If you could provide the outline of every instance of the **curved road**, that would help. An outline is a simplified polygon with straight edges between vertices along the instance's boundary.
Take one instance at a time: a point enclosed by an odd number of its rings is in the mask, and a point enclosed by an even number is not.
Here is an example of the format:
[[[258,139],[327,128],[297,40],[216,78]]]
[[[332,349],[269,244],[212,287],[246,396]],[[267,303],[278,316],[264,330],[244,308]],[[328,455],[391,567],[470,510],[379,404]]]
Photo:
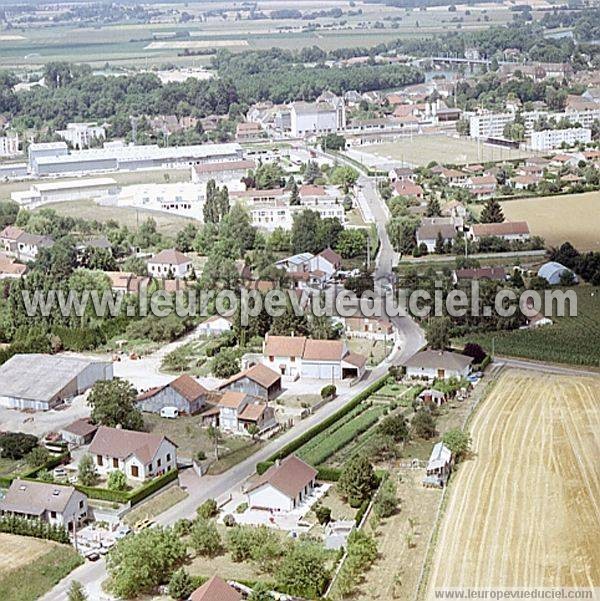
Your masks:
[[[182,517],[193,517],[199,504],[210,498],[218,498],[230,491],[239,489],[243,482],[254,473],[256,464],[266,459],[285,445],[331,415],[377,379],[386,374],[390,365],[399,365],[425,345],[423,330],[409,317],[395,317],[391,319],[398,332],[400,343],[387,359],[372,370],[349,391],[343,394],[265,446],[252,456],[220,475],[198,478],[192,470],[187,470],[181,474],[182,484],[188,487],[189,496],[154,519],[160,525],[170,525]],[[390,281],[393,267],[398,259],[387,234],[386,226],[389,216],[388,208],[377,192],[376,180],[363,175],[359,179],[359,202],[367,204],[376,225],[380,241],[379,251],[376,260],[375,279]],[[105,559],[95,563],[87,562],[75,570],[43,597],[44,601],[66,601],[71,581],[77,580],[85,587],[90,601],[101,601],[112,598],[101,591],[101,583],[106,577]]]

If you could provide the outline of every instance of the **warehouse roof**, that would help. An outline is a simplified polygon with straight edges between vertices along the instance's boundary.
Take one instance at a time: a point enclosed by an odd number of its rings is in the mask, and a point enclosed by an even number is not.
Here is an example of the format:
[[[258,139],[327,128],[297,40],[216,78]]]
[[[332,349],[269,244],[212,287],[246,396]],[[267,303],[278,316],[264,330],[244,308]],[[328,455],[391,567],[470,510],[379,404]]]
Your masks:
[[[0,395],[10,397],[51,402],[62,389],[92,363],[100,363],[108,365],[108,362],[95,361],[88,359],[56,355],[32,354],[16,354],[0,367]]]

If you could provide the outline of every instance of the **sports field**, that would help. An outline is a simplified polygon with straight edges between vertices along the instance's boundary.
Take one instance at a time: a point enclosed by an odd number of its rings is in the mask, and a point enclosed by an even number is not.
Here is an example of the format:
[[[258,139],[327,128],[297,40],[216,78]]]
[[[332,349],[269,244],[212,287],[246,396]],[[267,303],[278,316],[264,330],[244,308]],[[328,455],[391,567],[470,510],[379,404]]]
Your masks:
[[[600,530],[600,473],[597,466],[600,453],[600,377],[561,376],[532,371],[510,370],[503,374],[470,423],[474,457],[461,465],[453,477],[430,571],[427,599],[435,598],[435,589],[453,587],[600,587],[600,546],[597,541]]]
[[[501,204],[507,220],[524,220],[528,222],[532,234],[543,236],[548,246],[558,246],[564,242],[569,240],[579,251],[600,250],[600,191],[584,193],[545,197],[529,198],[507,201]]]
[[[528,156],[532,153],[526,151],[496,147],[485,144],[478,144],[475,140],[468,138],[462,138],[440,134],[441,135],[419,135],[409,136],[385,143],[361,146],[360,151],[365,153],[372,154],[388,162],[402,161],[409,166],[422,166],[434,161],[443,164],[461,164],[485,161],[498,161],[508,159],[515,159]]]

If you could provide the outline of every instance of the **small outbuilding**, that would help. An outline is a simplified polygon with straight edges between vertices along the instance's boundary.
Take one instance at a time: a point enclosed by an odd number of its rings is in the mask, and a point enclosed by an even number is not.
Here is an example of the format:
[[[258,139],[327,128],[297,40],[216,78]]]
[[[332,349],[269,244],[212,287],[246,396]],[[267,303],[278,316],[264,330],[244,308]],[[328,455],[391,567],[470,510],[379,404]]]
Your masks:
[[[137,406],[142,411],[153,413],[159,413],[165,407],[176,407],[180,413],[192,415],[198,413],[205,407],[209,391],[190,376],[185,373],[168,384],[158,387],[152,388],[140,394],[137,399]]]
[[[426,486],[434,486],[442,488],[446,485],[451,470],[452,462],[452,451],[441,442],[435,444],[428,462],[426,472],[426,476],[422,483]]]
[[[281,391],[281,375],[263,364],[258,363],[246,370],[234,375],[218,387],[224,391],[231,390],[245,393],[267,401],[272,399],[278,395]]]
[[[83,418],[77,420],[66,426],[59,432],[63,440],[71,445],[76,447],[88,444],[91,442],[98,428],[98,426],[94,424],[88,419]]]

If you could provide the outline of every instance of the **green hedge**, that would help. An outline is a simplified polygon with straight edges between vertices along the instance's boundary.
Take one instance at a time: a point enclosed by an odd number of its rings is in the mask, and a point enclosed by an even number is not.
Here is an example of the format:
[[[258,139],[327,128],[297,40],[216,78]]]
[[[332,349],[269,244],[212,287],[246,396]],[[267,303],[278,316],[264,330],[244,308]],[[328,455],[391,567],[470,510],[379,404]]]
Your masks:
[[[9,488],[13,480],[18,479],[35,479],[38,473],[43,470],[51,470],[60,465],[66,462],[70,459],[70,454],[68,451],[60,455],[50,458],[43,466],[31,467],[19,473],[9,476],[0,477],[0,487]]]
[[[62,526],[56,525],[51,525],[41,520],[35,519],[29,519],[13,515],[0,518],[0,532],[50,540],[64,544],[69,544],[69,536],[66,529]]]
[[[77,484],[75,486],[78,490],[90,498],[100,500],[118,503],[126,503],[130,502],[132,506],[138,503],[178,477],[178,470],[174,469],[154,479],[131,491],[119,491],[96,487],[90,487]]]
[[[321,481],[337,482],[341,475],[342,470],[326,466],[319,466],[318,468],[317,479]]]
[[[352,399],[345,405],[322,422],[307,431],[286,445],[279,451],[268,458],[267,461],[273,463],[277,460],[281,460],[293,453],[309,441],[316,435],[330,427],[365,400],[385,385],[387,378],[387,374],[376,381]]]
[[[479,367],[479,370],[484,371],[487,366],[492,362],[492,358],[491,355],[486,355],[486,356],[481,363]]]
[[[256,466],[256,472],[260,475],[261,475],[266,472],[269,468],[276,464],[274,463],[276,462],[269,461],[265,461],[263,462],[259,462]]]

